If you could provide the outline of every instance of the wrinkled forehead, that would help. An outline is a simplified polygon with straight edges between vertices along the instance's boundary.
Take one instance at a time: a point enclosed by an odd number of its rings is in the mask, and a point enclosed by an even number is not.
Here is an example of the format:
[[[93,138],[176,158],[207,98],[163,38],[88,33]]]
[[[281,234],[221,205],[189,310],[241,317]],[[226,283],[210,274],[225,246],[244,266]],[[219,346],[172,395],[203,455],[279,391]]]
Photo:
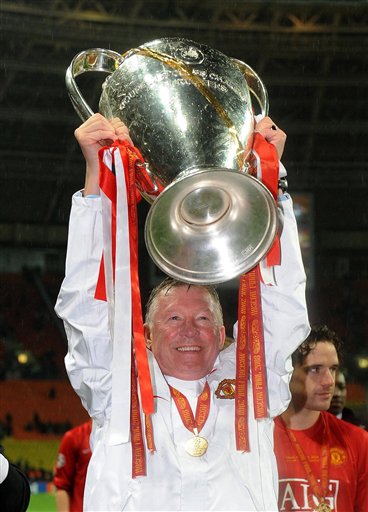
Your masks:
[[[184,285],[174,286],[160,292],[157,297],[159,303],[162,304],[166,303],[169,304],[177,303],[179,304],[183,303],[188,304],[199,304],[201,303],[206,304],[211,310],[214,304],[214,300],[207,289],[204,287],[194,285],[182,284]]]
[[[158,311],[164,307],[164,304],[182,304],[187,305],[193,301],[198,305],[202,301],[201,308],[206,307],[214,315],[215,323],[219,326],[223,325],[223,312],[217,291],[213,286],[195,285],[176,281],[164,280],[161,284],[152,291],[146,307],[146,311],[145,320],[147,324],[151,324]]]
[[[152,302],[146,320],[151,323],[158,313],[176,308],[185,308],[186,312],[193,314],[208,311],[214,318],[216,325],[223,325],[222,309],[218,300],[214,298],[206,287],[193,285],[184,284],[182,285],[174,286],[161,290],[156,296]]]

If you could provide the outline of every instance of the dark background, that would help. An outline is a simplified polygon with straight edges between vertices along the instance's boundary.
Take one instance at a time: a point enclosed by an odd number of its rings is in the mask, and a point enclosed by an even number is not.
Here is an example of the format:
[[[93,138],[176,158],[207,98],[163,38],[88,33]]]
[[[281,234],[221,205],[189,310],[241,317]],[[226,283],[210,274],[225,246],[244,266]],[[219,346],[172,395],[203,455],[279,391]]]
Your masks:
[[[73,132],[80,122],[69,100],[64,82],[65,72],[73,57],[82,50],[94,47],[108,48],[121,52],[157,38],[179,36],[207,44],[247,63],[261,76],[269,92],[271,117],[289,134],[283,161],[289,173],[290,193],[309,193],[313,204],[311,216],[313,250],[308,299],[311,321],[327,323],[342,336],[346,344],[346,361],[350,380],[367,385],[368,370],[362,367],[367,356],[368,243],[367,94],[368,6],[366,1],[195,1],[188,0],[84,1],[71,0],[53,1],[0,1],[1,66],[0,71],[0,136],[1,185],[0,238],[1,314],[17,333],[26,308],[35,307],[37,296],[43,309],[43,322],[54,323],[55,332],[46,341],[55,352],[60,379],[64,377],[61,354],[65,353],[65,342],[60,325],[53,316],[52,308],[63,274],[69,207],[72,193],[83,186],[84,166]],[[159,276],[149,259],[141,236],[140,259],[143,301]],[[222,288],[228,332],[236,313],[236,291],[227,285]],[[98,77],[80,82],[93,109],[97,110],[101,81]],[[23,292],[9,281],[9,274],[18,274],[24,286],[31,286],[31,299],[19,299]],[[143,200],[139,206],[141,235],[148,206]],[[27,348],[37,353],[34,341]]]

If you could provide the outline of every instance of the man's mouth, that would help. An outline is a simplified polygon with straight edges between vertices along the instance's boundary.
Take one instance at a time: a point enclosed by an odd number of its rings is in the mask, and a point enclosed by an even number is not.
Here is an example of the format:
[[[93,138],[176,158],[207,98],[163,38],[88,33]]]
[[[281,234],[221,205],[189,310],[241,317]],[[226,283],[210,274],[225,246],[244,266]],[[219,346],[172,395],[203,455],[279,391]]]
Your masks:
[[[197,352],[201,350],[201,347],[197,346],[184,346],[180,347],[177,347],[176,350],[180,352]]]
[[[328,398],[329,400],[331,397],[331,393],[327,392],[321,392],[323,393],[319,393],[319,396],[324,399]]]

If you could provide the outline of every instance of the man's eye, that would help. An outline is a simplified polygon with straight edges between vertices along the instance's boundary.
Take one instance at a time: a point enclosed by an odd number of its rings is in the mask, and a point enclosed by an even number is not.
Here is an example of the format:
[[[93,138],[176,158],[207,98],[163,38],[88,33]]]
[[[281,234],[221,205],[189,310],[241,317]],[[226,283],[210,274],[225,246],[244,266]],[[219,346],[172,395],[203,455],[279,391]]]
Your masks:
[[[177,321],[181,319],[180,318],[178,315],[174,315],[170,317],[169,320]]]
[[[319,371],[319,367],[309,367],[308,369],[308,373],[318,373]]]

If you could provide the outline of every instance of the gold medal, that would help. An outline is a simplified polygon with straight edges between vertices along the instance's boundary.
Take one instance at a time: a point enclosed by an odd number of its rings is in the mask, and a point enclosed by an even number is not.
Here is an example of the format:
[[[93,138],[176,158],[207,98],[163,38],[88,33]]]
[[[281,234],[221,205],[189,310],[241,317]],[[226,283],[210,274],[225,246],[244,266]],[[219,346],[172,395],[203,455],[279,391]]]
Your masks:
[[[195,436],[188,440],[185,444],[185,449],[188,454],[194,457],[199,457],[203,456],[206,452],[208,447],[208,442],[205,438],[198,435],[195,435]]]
[[[316,509],[316,512],[332,512],[332,510],[330,506],[325,502],[320,502],[322,503],[319,503]]]
[[[207,420],[210,408],[210,389],[207,380],[202,392],[197,401],[196,415],[194,419],[192,410],[186,397],[178,390],[169,386],[170,392],[185,427],[191,432],[195,435],[185,443],[185,449],[188,454],[194,457],[201,457],[206,453],[208,446],[208,442],[205,438],[198,435]]]

